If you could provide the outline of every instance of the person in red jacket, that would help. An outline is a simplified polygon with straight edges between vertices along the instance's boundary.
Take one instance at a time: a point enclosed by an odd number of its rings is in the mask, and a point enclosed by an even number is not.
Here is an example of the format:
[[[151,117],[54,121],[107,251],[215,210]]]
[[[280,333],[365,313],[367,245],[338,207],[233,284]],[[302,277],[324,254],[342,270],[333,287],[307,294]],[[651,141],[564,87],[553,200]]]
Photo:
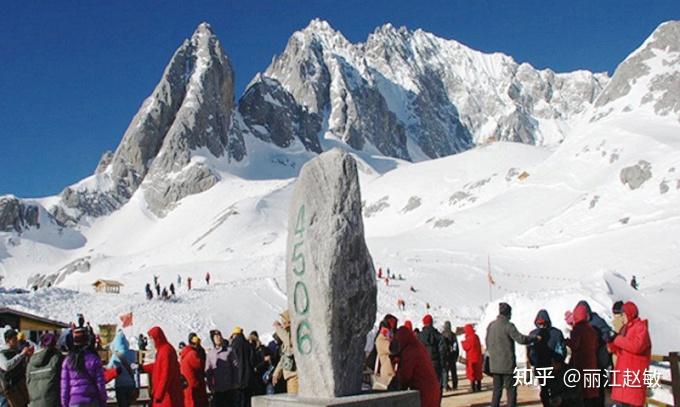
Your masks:
[[[597,351],[599,344],[598,334],[588,321],[589,317],[587,308],[583,305],[578,305],[573,312],[573,318],[574,326],[570,338],[566,339],[566,344],[571,350],[572,354],[570,364],[581,373],[581,377],[583,386],[582,392],[584,405],[585,407],[597,405],[599,394],[599,388],[596,384],[583,382],[584,370],[594,369],[598,369],[597,358]]]
[[[151,374],[152,394],[152,407],[183,407],[182,384],[180,378],[180,370],[176,352],[173,346],[168,342],[163,330],[159,327],[155,326],[148,331],[148,336],[152,338],[156,352],[156,357],[154,363],[143,365],[144,372]]]
[[[466,351],[466,375],[471,384],[471,388],[472,392],[476,392],[481,391],[481,386],[483,375],[482,370],[483,360],[482,356],[481,343],[479,338],[471,324],[466,324],[464,328],[465,338],[462,342],[463,349]]]
[[[644,406],[646,399],[646,387],[644,383],[644,372],[649,366],[651,358],[651,341],[648,328],[648,322],[639,318],[637,306],[632,302],[626,302],[622,307],[624,324],[619,335],[614,336],[609,344],[610,351],[616,355],[616,362],[614,378],[614,385],[612,391],[611,398],[618,403],[634,406]],[[624,379],[628,370],[628,384]],[[639,377],[639,381],[630,379]]]
[[[398,382],[403,390],[410,389],[420,391],[421,407],[439,407],[441,401],[440,386],[440,382],[436,374],[429,355],[425,347],[417,338],[414,333],[406,327],[402,326],[397,331],[396,338],[398,342],[400,350],[400,361],[398,366],[397,375]]]
[[[206,353],[201,344],[200,338],[194,333],[190,333],[188,340],[188,345],[183,348],[180,355],[180,372],[185,377],[188,384],[184,391],[184,407],[207,407],[209,403],[206,388],[205,372],[206,360]]]

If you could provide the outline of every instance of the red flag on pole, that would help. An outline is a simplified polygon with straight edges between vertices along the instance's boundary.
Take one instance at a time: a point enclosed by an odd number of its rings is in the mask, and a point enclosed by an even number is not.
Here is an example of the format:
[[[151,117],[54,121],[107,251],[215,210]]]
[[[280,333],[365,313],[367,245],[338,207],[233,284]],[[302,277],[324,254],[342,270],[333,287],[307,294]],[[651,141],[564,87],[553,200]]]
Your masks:
[[[133,314],[134,313],[130,312],[129,313],[123,314],[119,316],[119,318],[122,324],[122,327],[125,328],[133,325]]]

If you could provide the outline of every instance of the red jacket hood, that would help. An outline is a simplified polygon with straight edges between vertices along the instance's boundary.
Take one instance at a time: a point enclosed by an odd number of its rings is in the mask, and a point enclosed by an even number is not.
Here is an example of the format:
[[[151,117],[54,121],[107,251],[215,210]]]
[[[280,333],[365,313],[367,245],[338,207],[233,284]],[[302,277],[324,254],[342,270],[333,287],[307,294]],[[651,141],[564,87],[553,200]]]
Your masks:
[[[151,337],[154,342],[154,345],[157,350],[161,345],[169,344],[169,343],[163,331],[160,327],[156,326],[153,326],[148,332],[149,337]]]
[[[464,331],[466,336],[472,336],[476,333],[472,324],[466,324],[464,327]]]
[[[632,321],[636,319],[639,315],[639,311],[635,303],[628,301],[623,305],[622,309],[623,313],[627,316],[628,321]]]
[[[406,327],[403,326],[398,329],[396,334],[396,338],[402,350],[409,346],[414,345],[418,339],[416,337],[414,333]]]
[[[587,308],[583,305],[577,305],[575,309],[574,308],[573,317],[574,325],[584,321],[588,321],[588,312]]]

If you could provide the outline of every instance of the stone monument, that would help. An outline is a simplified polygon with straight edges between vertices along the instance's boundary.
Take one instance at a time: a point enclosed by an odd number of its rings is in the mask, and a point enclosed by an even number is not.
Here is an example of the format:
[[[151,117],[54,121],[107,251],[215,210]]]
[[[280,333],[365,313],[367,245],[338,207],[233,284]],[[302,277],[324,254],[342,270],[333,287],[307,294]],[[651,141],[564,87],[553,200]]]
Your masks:
[[[253,398],[254,407],[305,405],[325,406],[336,405],[371,406],[420,406],[418,392],[362,393],[364,354],[367,334],[374,325],[377,311],[377,291],[375,274],[371,257],[365,242],[358,175],[356,162],[349,154],[339,149],[333,149],[304,164],[296,183],[289,211],[286,272],[288,303],[291,320],[291,334],[299,381],[299,395],[265,396]]]

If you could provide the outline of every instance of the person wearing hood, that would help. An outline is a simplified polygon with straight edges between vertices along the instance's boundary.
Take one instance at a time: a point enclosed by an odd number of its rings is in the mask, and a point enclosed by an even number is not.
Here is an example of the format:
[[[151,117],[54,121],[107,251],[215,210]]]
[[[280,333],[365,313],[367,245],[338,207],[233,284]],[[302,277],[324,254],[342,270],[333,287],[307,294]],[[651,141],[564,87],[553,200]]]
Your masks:
[[[116,401],[119,407],[129,407],[134,402],[133,395],[137,386],[135,378],[135,374],[131,366],[137,360],[135,352],[130,349],[129,343],[122,330],[119,330],[110,345],[111,357],[107,368],[115,368],[120,372],[115,380],[115,385]]]
[[[426,348],[410,329],[402,326],[397,330],[396,339],[400,349],[399,356],[400,360],[397,372],[397,381],[403,390],[416,390],[420,392],[421,407],[439,407],[441,402],[441,386],[439,378],[436,374],[432,364],[431,358]]]
[[[574,326],[570,338],[565,341],[571,350],[571,362],[572,367],[578,370],[582,379],[586,370],[597,370],[597,359],[598,337],[596,330],[591,325],[588,320],[587,308],[583,305],[577,305],[573,312],[574,322]],[[582,381],[582,390],[583,402],[586,407],[599,405],[599,399],[600,389],[591,385],[585,385]]]
[[[527,346],[527,353],[530,364],[536,369],[540,369],[553,368],[555,363],[564,361],[566,354],[565,340],[562,332],[558,329],[552,326],[550,317],[548,313],[545,309],[541,309],[537,314],[534,321],[536,329],[531,332],[529,336],[540,337],[541,340]],[[540,396],[544,406],[550,406],[550,389],[553,388],[549,382],[554,379],[548,378],[541,387]]]
[[[266,383],[262,380],[269,368],[271,359],[268,350],[268,348],[263,345],[259,338],[259,333],[256,331],[252,331],[248,337],[248,341],[251,346],[253,358],[253,369],[254,373],[251,377],[251,380],[249,390],[251,396],[266,395]]]
[[[648,321],[640,319],[638,309],[635,303],[628,301],[622,307],[624,324],[620,334],[610,336],[609,342],[609,349],[617,356],[615,370],[620,373],[614,375],[614,384],[611,397],[615,402],[634,406],[644,406],[646,401],[646,386],[643,379],[645,370],[649,368],[651,357],[651,340],[648,327]],[[640,378],[640,383],[625,383],[622,379],[625,371],[629,371],[631,376]]]
[[[57,337],[51,333],[46,333],[41,336],[40,341],[41,350],[37,352],[30,358],[27,369],[27,376],[26,381],[30,400],[29,405],[32,407],[56,407],[60,406],[60,380],[63,357],[57,348]]]
[[[143,366],[143,370],[147,373],[151,375],[152,393],[152,407],[183,407],[182,383],[180,377],[180,370],[176,352],[174,348],[168,341],[161,327],[155,326],[148,331],[148,336],[152,339],[156,353],[156,357],[154,362]]]
[[[457,362],[460,355],[458,340],[456,334],[452,331],[451,322],[449,321],[445,321],[442,333],[448,356],[444,367],[445,373],[444,371],[447,386],[447,390],[456,390],[458,387]],[[451,377],[452,385],[448,387],[448,380],[449,372]]]
[[[73,331],[73,348],[64,360],[62,365],[60,382],[61,388],[61,407],[78,406],[106,406],[108,398],[105,387],[104,371],[99,356],[92,350],[89,330],[80,326]]]
[[[206,369],[206,379],[207,385],[213,396],[213,407],[231,407],[233,402],[232,391],[234,387],[234,378],[236,374],[236,360],[227,340],[223,338],[222,334],[218,329],[210,331],[213,348],[208,351],[205,369]]]
[[[250,401],[249,386],[252,380],[251,376],[254,374],[253,353],[252,348],[243,334],[242,328],[236,327],[232,332],[231,347],[237,362],[237,369],[234,378],[235,389],[234,390],[234,405],[237,407],[246,407],[250,405]]]
[[[425,347],[429,354],[434,368],[440,383],[440,391],[442,393],[447,384],[445,368],[447,357],[447,350],[444,339],[441,334],[433,325],[433,320],[432,315],[428,314],[423,317],[423,329],[418,335],[418,337]]]
[[[463,348],[466,352],[466,375],[471,384],[471,388],[472,392],[478,392],[482,390],[481,387],[483,376],[482,370],[483,366],[483,359],[480,339],[471,324],[466,324],[464,328],[465,338],[462,344]]]
[[[592,311],[588,301],[582,300],[577,304],[585,306],[588,316],[588,320],[597,333],[598,339],[598,345],[596,353],[597,357],[597,368],[603,372],[600,382],[601,387],[599,393],[597,405],[600,406],[604,406],[605,402],[605,385],[607,377],[605,371],[612,368],[612,358],[607,346],[607,342],[613,333],[613,330],[607,322],[600,316],[596,313]]]
[[[206,353],[201,345],[201,341],[196,333],[190,333],[188,339],[188,345],[182,350],[180,358],[180,372],[186,378],[187,386],[184,390],[184,407],[207,407],[209,403],[206,388],[205,372],[206,368]]]
[[[29,396],[26,385],[26,375],[27,361],[33,353],[33,347],[29,346],[20,351],[19,349],[18,332],[9,327],[4,333],[5,346],[0,351],[0,368],[6,386],[5,393],[0,395],[4,399],[0,399],[0,403],[4,402],[9,404],[10,407],[25,407],[29,401]]]
[[[493,379],[493,393],[491,407],[499,407],[503,389],[504,387],[507,392],[507,403],[508,407],[515,407],[517,402],[517,390],[514,385],[513,374],[516,367],[515,342],[523,345],[527,345],[533,342],[538,338],[521,334],[510,320],[512,315],[512,309],[510,305],[506,303],[499,303],[499,316],[487,326],[486,345],[489,361],[489,369]]]

